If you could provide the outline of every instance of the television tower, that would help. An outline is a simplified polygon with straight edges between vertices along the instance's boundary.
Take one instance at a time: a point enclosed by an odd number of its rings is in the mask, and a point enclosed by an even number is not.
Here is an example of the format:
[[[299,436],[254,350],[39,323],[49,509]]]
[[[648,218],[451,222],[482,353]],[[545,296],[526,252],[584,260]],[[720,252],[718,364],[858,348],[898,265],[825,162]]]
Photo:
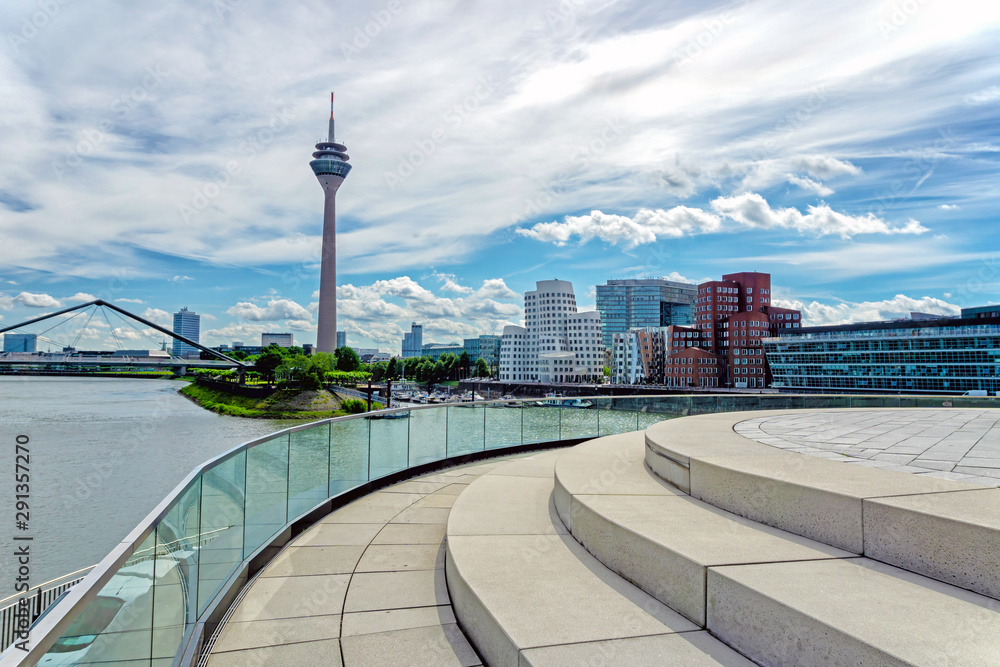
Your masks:
[[[346,146],[335,142],[335,124],[333,112],[334,95],[331,91],[331,111],[327,141],[317,143],[310,166],[324,190],[325,199],[318,314],[317,351],[333,353],[336,348],[337,334],[336,271],[336,192],[352,168],[348,163],[349,157],[346,152]]]

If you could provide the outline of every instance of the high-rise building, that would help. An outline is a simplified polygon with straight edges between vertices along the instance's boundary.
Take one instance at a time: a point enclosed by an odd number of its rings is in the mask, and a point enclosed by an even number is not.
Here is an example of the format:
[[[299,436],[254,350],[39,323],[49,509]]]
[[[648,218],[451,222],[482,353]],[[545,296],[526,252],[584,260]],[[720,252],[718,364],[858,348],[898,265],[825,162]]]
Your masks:
[[[331,93],[331,110],[327,141],[317,143],[310,166],[324,190],[325,199],[320,282],[318,310],[317,351],[333,353],[336,348],[337,339],[336,284],[336,193],[351,169],[346,151],[346,146],[335,141],[335,125],[333,111],[333,93]]]
[[[197,343],[200,342],[200,316],[184,307],[173,315],[173,332]],[[177,357],[195,357],[200,356],[200,350],[179,340],[173,339],[172,354]]]
[[[294,338],[292,333],[261,333],[261,347],[265,348],[273,344],[285,348],[291,348],[294,344]]]
[[[635,328],[662,327],[672,325],[692,325],[692,305],[696,297],[697,285],[660,279],[614,279],[596,287],[596,305],[601,317],[604,347],[611,350],[614,333],[624,334]]]
[[[407,358],[420,357],[422,354],[422,326],[415,323],[411,323],[411,332],[404,334],[402,342],[402,358]]]
[[[338,348],[347,347],[347,336],[346,331],[337,331],[337,338],[336,347]]]
[[[3,349],[4,353],[19,352],[35,353],[37,350],[37,334],[26,334],[4,333]]]
[[[782,330],[801,327],[800,311],[771,306],[771,274],[752,272],[725,274],[720,281],[709,281],[699,285],[695,307],[695,326],[701,333],[708,351],[719,358],[721,367],[718,377],[719,385],[740,388],[762,388],[768,386],[770,381],[762,340]]]
[[[579,313],[571,282],[552,280],[536,282],[536,290],[524,293],[525,327],[511,325],[504,327],[501,343],[499,379],[547,383],[566,382],[603,383],[604,349],[602,342],[600,314],[595,311]]]

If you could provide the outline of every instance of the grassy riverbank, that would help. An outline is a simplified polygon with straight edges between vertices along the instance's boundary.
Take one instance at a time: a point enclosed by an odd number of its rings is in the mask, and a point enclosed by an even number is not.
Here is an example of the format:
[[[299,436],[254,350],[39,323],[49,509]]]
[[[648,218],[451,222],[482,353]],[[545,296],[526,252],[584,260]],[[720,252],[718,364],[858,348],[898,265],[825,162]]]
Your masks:
[[[252,418],[277,419],[318,419],[349,414],[341,405],[341,399],[326,390],[309,391],[289,390],[279,390],[264,399],[245,397],[191,383],[178,392],[204,408],[223,415]]]

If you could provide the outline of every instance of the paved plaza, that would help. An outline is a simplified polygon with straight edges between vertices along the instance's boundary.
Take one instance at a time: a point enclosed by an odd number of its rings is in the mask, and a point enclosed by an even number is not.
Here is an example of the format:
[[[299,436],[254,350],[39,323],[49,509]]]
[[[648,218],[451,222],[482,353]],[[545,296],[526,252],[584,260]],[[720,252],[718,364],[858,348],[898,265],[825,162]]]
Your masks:
[[[990,486],[1000,486],[1000,410],[986,409],[908,409],[904,410],[851,410],[821,411],[763,416],[738,423],[734,428],[737,433],[752,440],[787,450],[856,464]]]

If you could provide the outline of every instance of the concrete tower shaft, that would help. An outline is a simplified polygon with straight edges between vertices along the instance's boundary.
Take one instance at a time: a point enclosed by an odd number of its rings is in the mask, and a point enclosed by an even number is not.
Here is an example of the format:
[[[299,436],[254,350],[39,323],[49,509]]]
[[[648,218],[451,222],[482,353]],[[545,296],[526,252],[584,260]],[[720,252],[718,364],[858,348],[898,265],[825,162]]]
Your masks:
[[[331,113],[327,141],[316,144],[310,165],[324,191],[325,200],[318,315],[317,351],[332,353],[336,348],[337,317],[336,300],[336,193],[351,169],[346,147],[334,140],[333,92],[331,94]]]

